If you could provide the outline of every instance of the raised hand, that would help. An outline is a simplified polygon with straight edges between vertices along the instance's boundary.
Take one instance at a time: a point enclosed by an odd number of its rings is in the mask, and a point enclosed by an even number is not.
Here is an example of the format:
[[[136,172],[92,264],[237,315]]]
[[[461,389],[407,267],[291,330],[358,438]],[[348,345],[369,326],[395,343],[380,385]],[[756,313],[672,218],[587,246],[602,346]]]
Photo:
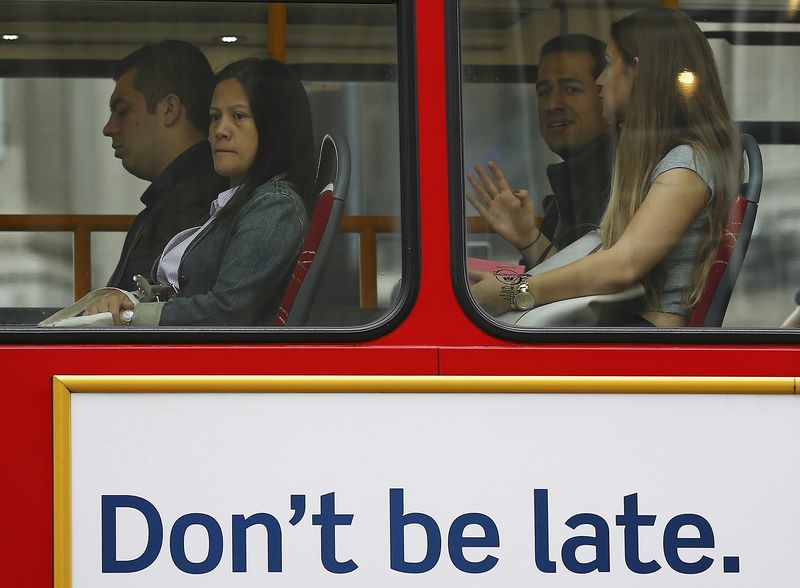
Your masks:
[[[539,232],[535,222],[533,201],[527,190],[512,190],[501,169],[492,162],[488,162],[491,176],[481,164],[475,164],[476,174],[468,174],[468,180],[478,196],[468,193],[466,197],[494,231],[519,249],[523,249],[538,238]]]

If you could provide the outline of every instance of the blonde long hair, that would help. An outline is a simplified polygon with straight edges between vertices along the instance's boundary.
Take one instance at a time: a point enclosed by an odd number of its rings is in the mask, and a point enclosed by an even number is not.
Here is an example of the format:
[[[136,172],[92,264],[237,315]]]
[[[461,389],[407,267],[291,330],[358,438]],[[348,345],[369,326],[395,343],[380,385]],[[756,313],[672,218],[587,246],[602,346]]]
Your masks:
[[[636,12],[612,25],[611,34],[627,67],[634,67],[634,58],[638,58],[638,64],[617,146],[609,203],[601,223],[604,248],[617,242],[646,196],[654,168],[670,149],[682,144],[691,146],[700,160],[707,165],[714,188],[704,214],[703,238],[696,259],[686,302],[692,308],[699,299],[723,232],[729,203],[736,193],[741,177],[741,149],[737,131],[731,121],[720,83],[713,54],[705,37],[693,20],[678,10],[655,8]],[[663,270],[660,264],[643,279],[649,302],[657,305],[663,281]]]

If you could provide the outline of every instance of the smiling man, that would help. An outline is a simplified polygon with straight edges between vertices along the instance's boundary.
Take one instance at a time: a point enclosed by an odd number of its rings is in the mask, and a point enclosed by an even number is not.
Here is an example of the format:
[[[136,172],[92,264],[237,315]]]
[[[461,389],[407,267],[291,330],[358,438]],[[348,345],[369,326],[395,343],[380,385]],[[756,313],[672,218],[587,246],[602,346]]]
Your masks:
[[[107,285],[127,290],[134,289],[133,275],[140,274],[150,277],[153,266],[168,241],[185,228],[202,225],[209,212],[211,203],[227,186],[226,181],[215,173],[208,141],[209,106],[213,82],[213,73],[207,60],[200,50],[192,44],[175,40],[146,45],[121,60],[114,73],[116,85],[109,102],[111,114],[103,130],[104,136],[110,137],[114,153],[128,172],[152,183],[140,198],[145,208],[139,213],[127,234],[120,259]]]
[[[547,173],[553,193],[543,200],[544,218],[541,227],[542,232],[559,250],[598,225],[607,204],[611,175],[612,151],[612,136],[602,115],[602,105],[595,81],[605,67],[605,43],[588,35],[572,34],[555,37],[544,44],[540,55],[537,84],[539,127],[541,135],[550,149],[563,158],[563,162],[548,166]]]
[[[493,230],[519,249],[527,268],[533,267],[550,255],[598,226],[608,201],[611,173],[613,136],[603,118],[601,101],[596,81],[605,66],[605,43],[587,35],[571,34],[556,37],[545,43],[541,51],[536,86],[538,98],[538,116],[540,133],[550,149],[563,158],[563,162],[548,166],[547,172],[553,193],[543,199],[543,221],[537,229],[534,218],[535,202],[527,190],[513,190],[501,169],[493,162],[489,162],[488,171],[480,164],[475,166],[476,173],[467,176],[475,192],[466,194],[467,199],[484,218]]]

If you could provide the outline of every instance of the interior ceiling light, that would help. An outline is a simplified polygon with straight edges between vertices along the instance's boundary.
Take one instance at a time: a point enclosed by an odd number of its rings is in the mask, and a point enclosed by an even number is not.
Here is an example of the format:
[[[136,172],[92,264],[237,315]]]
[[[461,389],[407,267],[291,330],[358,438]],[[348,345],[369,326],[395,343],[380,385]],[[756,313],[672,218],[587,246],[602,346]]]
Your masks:
[[[230,44],[231,43],[236,43],[242,40],[243,39],[239,37],[234,35],[226,35],[219,37],[219,41]]]
[[[785,13],[787,21],[794,21],[800,11],[800,0],[787,0],[787,4]]]
[[[677,83],[679,92],[684,100],[691,100],[694,96],[696,92],[698,82],[697,77],[694,73],[688,70],[684,70],[677,75]]]
[[[22,36],[22,35],[10,33],[5,33],[7,34],[2,34],[2,40],[5,41],[14,41],[21,40]]]

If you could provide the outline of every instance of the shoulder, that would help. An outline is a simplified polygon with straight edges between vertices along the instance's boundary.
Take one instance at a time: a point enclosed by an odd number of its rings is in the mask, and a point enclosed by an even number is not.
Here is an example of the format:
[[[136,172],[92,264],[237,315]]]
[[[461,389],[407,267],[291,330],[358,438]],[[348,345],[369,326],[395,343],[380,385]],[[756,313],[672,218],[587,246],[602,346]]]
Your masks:
[[[683,144],[675,147],[668,151],[664,157],[659,161],[654,170],[654,177],[658,174],[671,169],[680,168],[686,168],[696,171],[700,164],[695,149],[689,145]]]
[[[187,160],[176,176],[175,184],[170,188],[169,200],[171,200],[170,205],[202,205],[204,214],[208,212],[207,207],[215,200],[219,193],[225,190],[228,184],[227,180],[216,173],[210,155],[200,151],[195,151],[191,159]]]
[[[673,148],[659,161],[651,175],[651,182],[655,181],[658,176],[668,171],[675,169],[687,169],[696,173],[704,183],[713,190],[713,184],[708,164],[702,154],[689,145],[682,144]]]
[[[177,174],[178,184],[202,186],[209,190],[215,190],[222,184],[227,184],[227,180],[218,175],[215,170],[211,150],[208,141],[201,141],[182,154],[176,161],[178,165]]]
[[[292,184],[281,178],[277,177],[272,179],[257,187],[248,201],[236,215],[240,217],[247,214],[257,214],[261,212],[272,216],[277,215],[285,215],[298,221],[301,226],[305,226],[308,221],[304,203],[295,190]]]
[[[304,208],[302,200],[295,190],[291,183],[280,177],[275,177],[254,189],[250,202],[254,204],[263,203],[278,203],[286,206],[299,207]]]

